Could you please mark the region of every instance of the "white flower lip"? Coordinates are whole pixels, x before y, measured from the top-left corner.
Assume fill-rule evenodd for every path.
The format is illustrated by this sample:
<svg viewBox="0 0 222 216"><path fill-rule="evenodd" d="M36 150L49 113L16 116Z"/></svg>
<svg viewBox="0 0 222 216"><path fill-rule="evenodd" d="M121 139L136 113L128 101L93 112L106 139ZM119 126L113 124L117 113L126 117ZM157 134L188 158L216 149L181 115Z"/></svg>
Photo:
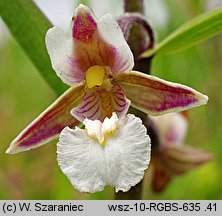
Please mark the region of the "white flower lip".
<svg viewBox="0 0 222 216"><path fill-rule="evenodd" d="M74 130L67 127L61 132L59 142L57 145L57 155L58 163L62 171L68 178L74 187L81 192L87 192L91 193L101 191L107 185L114 186L117 193L120 190L125 192L141 181L150 161L150 140L145 127L140 119L130 114L119 119L117 117L114 113L110 119L104 120L103 124L96 120L92 123L94 121L85 120L86 125L86 129L80 129L76 127ZM91 138L90 135L99 137L98 131L105 133L109 133L115 129L115 133L111 136L107 136L105 145L102 147L96 140ZM114 125L119 125L117 130Z"/></svg>

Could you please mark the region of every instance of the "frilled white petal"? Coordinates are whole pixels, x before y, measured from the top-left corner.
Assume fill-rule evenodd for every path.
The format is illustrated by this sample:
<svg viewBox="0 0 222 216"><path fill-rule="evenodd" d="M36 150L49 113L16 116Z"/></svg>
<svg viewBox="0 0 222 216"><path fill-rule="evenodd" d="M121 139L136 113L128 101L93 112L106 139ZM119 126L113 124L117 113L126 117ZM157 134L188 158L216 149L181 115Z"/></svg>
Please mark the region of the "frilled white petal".
<svg viewBox="0 0 222 216"><path fill-rule="evenodd" d="M76 127L75 130L73 130L67 127L61 132L59 143L57 145L57 155L58 163L60 167L63 172L68 178L74 187L81 192L91 192L102 191L105 185L104 177L106 166L104 154L104 149L102 149L98 142L89 137L86 131Z"/></svg>
<svg viewBox="0 0 222 216"><path fill-rule="evenodd" d="M145 127L140 119L129 113L126 117L121 118L119 124L119 128L116 132L114 137L108 138L105 148L106 156L107 169L109 174L109 178L107 180L107 184L115 186L116 193L120 190L125 192L129 190L131 186L135 185L141 181L144 175L144 171L147 169L150 159L150 155L151 149L149 136L147 135L147 131Z"/></svg>
<svg viewBox="0 0 222 216"><path fill-rule="evenodd" d="M92 193L98 191L102 191L105 185L115 186L116 192L120 190L124 191L128 191L130 187L135 185L141 181L144 175L144 171L147 169L150 159L150 139L146 133L146 128L142 124L140 119L132 115L127 115L129 116L123 117L119 120L119 127L113 136L107 136L104 148L96 141L90 137L85 129L74 128L75 130L70 129L67 127L62 131L58 145L57 155L59 166L75 188L82 192L88 192Z"/></svg>

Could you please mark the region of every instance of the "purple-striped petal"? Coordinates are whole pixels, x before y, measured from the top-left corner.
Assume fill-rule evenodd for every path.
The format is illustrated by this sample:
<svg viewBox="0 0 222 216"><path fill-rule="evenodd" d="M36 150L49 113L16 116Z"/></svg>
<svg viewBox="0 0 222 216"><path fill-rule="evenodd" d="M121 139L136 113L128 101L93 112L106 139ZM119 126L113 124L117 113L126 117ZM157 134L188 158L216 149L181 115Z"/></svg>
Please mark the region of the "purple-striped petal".
<svg viewBox="0 0 222 216"><path fill-rule="evenodd" d="M187 172L208 162L212 159L212 154L206 151L198 149L193 148L189 146L177 144L173 145L164 146L157 154L153 154L153 164L154 166L152 180L152 189L156 192L161 192L166 186L173 176L178 175L184 174Z"/></svg>
<svg viewBox="0 0 222 216"><path fill-rule="evenodd" d="M72 115L81 122L86 118L93 120L97 119L101 121L102 121L107 117L111 117L113 112L117 112L115 113L120 117L125 116L127 112L130 104L130 102L125 96L125 94L122 88L118 85L114 85L110 91L108 91L105 89L99 89L95 90L87 91L83 97L81 102L78 107L74 108L71 112Z"/></svg>
<svg viewBox="0 0 222 216"><path fill-rule="evenodd" d="M124 90L127 98L131 101L131 105L151 115L158 115L175 111L180 111L192 108L207 103L208 97L198 92L193 89L183 85L166 81L153 76L147 75L139 72L133 71L129 73L119 74L115 76L115 79Z"/></svg>
<svg viewBox="0 0 222 216"><path fill-rule="evenodd" d="M167 174L171 176L172 175L179 175L184 173L207 162L211 160L213 155L206 151L198 149L196 149L186 145L172 145L170 146L164 147L158 154L158 158L157 160L160 165Z"/></svg>
<svg viewBox="0 0 222 216"><path fill-rule="evenodd" d="M85 86L81 85L74 88L71 88L68 90L61 96L46 110L36 119L27 127L13 140L6 152L11 154L32 149L45 144L50 141L54 138L57 137L64 127L68 126L72 128L80 123L79 121L72 117L70 113L70 110L77 105L80 101L84 93L84 87Z"/></svg>

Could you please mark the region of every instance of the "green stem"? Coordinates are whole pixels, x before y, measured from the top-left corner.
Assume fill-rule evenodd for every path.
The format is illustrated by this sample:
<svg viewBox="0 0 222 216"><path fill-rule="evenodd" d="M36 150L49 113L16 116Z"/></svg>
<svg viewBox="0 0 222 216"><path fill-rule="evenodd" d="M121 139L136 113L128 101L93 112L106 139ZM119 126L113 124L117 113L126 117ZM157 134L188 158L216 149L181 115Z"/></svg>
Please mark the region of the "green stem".
<svg viewBox="0 0 222 216"><path fill-rule="evenodd" d="M133 187L127 192L119 192L115 194L115 199L118 200L140 200L142 199L143 187L143 179L140 183ZM143 31L142 26L138 24L131 29L130 36L131 42L132 42L130 47L134 55L134 57L141 53L140 48L138 50L138 44L140 44L140 39L141 31ZM137 12L142 14L144 13L143 0L124 0L124 6L125 12ZM147 115L144 113L138 110L131 107L129 111L129 112L134 114L142 119L146 119ZM138 62L136 62L136 66Z"/></svg>
<svg viewBox="0 0 222 216"><path fill-rule="evenodd" d="M47 31L52 25L49 21L38 8L31 0L0 0L0 14L6 24L14 37L26 53L35 66L39 71L48 84L52 87L55 92L59 95L64 92L67 88L57 76L55 72L52 68L50 60L46 49L45 42L45 35Z"/></svg>

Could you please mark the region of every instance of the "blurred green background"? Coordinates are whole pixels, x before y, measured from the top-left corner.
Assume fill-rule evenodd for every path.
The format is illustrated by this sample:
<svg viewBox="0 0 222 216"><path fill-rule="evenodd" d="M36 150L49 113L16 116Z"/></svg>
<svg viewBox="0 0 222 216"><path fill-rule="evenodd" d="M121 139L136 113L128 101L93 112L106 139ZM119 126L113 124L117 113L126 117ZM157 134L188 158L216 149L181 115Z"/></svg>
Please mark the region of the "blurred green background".
<svg viewBox="0 0 222 216"><path fill-rule="evenodd" d="M75 190L57 165L56 154L56 140L48 144L34 150L14 155L7 155L5 152L11 142L18 134L28 124L49 105L56 97L22 50L16 42L12 37L0 44L0 199L111 199L114 197L112 188L108 187L102 192L91 194L80 193ZM209 96L210 99L208 105L193 109L189 114L189 131L186 141L187 144L210 151L214 154L214 160L182 176L176 177L170 183L163 193L159 194L154 194L150 188L150 174L148 169L145 180L143 199L222 199L222 173L221 169L222 165L222 120L221 116L222 104L221 92L222 88L222 35L219 35L195 47L194 47L173 55L155 57L152 66L152 74L168 80L181 83L192 87ZM168 13L166 25L160 26L153 25L159 39L163 38L183 23L200 13L206 10L206 1L190 0L182 0L178 1L170 0L163 1Z"/></svg>

